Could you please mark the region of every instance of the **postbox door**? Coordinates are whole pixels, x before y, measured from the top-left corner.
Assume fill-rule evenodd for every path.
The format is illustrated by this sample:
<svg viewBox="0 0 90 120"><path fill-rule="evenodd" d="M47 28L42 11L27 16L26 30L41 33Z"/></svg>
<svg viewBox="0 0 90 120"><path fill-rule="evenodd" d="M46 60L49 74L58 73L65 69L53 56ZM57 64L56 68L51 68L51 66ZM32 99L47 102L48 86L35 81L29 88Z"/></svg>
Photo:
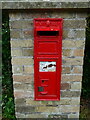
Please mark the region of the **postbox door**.
<svg viewBox="0 0 90 120"><path fill-rule="evenodd" d="M60 89L61 71L61 55L62 37L62 19L52 19L46 18L48 19L35 19L34 22L34 82L35 96L35 100L60 100Z"/></svg>

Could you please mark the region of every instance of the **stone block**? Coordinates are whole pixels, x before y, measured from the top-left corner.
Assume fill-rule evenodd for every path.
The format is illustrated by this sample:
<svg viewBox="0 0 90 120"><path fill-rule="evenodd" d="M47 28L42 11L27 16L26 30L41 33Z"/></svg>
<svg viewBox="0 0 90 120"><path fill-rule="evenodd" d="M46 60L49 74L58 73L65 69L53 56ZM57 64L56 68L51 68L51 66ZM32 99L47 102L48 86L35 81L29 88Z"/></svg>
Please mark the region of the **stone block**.
<svg viewBox="0 0 90 120"><path fill-rule="evenodd" d="M24 47L29 48L33 47L33 41L31 40L12 40L10 41L11 45L11 48L26 48Z"/></svg>
<svg viewBox="0 0 90 120"><path fill-rule="evenodd" d="M55 119L59 120L62 119L67 119L68 117L68 115L56 114L52 114L48 116L48 117L52 119L52 118Z"/></svg>
<svg viewBox="0 0 90 120"><path fill-rule="evenodd" d="M22 57L24 58L20 57L22 58L12 57L12 65L33 65L33 58L29 57Z"/></svg>
<svg viewBox="0 0 90 120"><path fill-rule="evenodd" d="M78 98L71 98L71 105L80 105L80 97L76 97Z"/></svg>
<svg viewBox="0 0 90 120"><path fill-rule="evenodd" d="M66 97L67 98L63 97L65 98L61 97L60 100L61 101L41 101L41 105L46 106L44 105L49 106L55 106L53 107L57 106L56 107L59 105L69 105L71 100L70 98Z"/></svg>
<svg viewBox="0 0 90 120"><path fill-rule="evenodd" d="M62 74L70 74L71 70L71 68L69 67L62 67Z"/></svg>
<svg viewBox="0 0 90 120"><path fill-rule="evenodd" d="M52 113L59 112L59 109L57 107L47 106L40 106L35 108L35 112L41 112L48 113Z"/></svg>
<svg viewBox="0 0 90 120"><path fill-rule="evenodd" d="M61 91L61 97L79 97L81 93L80 91Z"/></svg>
<svg viewBox="0 0 90 120"><path fill-rule="evenodd" d="M77 113L70 113L68 116L68 118L73 119L71 118L79 120L79 112L75 112Z"/></svg>
<svg viewBox="0 0 90 120"><path fill-rule="evenodd" d="M19 99L15 99L15 106L21 106L26 105L26 101L25 98L21 98Z"/></svg>
<svg viewBox="0 0 90 120"><path fill-rule="evenodd" d="M64 29L63 32L63 39L80 39L85 38L85 29L71 29L67 28L69 29Z"/></svg>
<svg viewBox="0 0 90 120"><path fill-rule="evenodd" d="M77 18L87 18L88 15L87 12L78 12L76 15Z"/></svg>
<svg viewBox="0 0 90 120"><path fill-rule="evenodd" d="M49 13L43 10L44 11L39 11L39 14L37 10L29 12L27 10L27 13L24 13L23 11L22 15L22 19L28 19L33 20L35 18L45 18L49 17L52 12L50 11Z"/></svg>
<svg viewBox="0 0 90 120"><path fill-rule="evenodd" d="M62 11L64 12L60 11L54 10L51 15L51 17L58 18L68 19L71 18L69 19L74 18L76 17L76 13L69 11L71 12Z"/></svg>
<svg viewBox="0 0 90 120"><path fill-rule="evenodd" d="M15 90L20 90L29 91L33 91L33 89L31 88L33 88L31 84L23 83L25 84L21 83L14 83L13 85Z"/></svg>
<svg viewBox="0 0 90 120"><path fill-rule="evenodd" d="M62 75L61 81L64 82L72 82L77 81L75 82L82 81L82 75Z"/></svg>
<svg viewBox="0 0 90 120"><path fill-rule="evenodd" d="M33 21L32 20L28 21L30 20L14 20L16 21L12 21L10 22L11 26L11 29L28 29L33 28Z"/></svg>
<svg viewBox="0 0 90 120"><path fill-rule="evenodd" d="M81 74L82 74L83 70L82 66L73 66L72 71L72 73Z"/></svg>
<svg viewBox="0 0 90 120"><path fill-rule="evenodd" d="M33 92L31 91L27 91L17 90L15 91L14 89L14 96L16 99L19 98L28 98L33 96Z"/></svg>
<svg viewBox="0 0 90 120"><path fill-rule="evenodd" d="M33 49L22 49L22 56L33 56Z"/></svg>
<svg viewBox="0 0 90 120"><path fill-rule="evenodd" d="M72 20L64 20L64 29L67 28L71 29L69 28L73 29L80 28L85 28L86 26L85 27L86 23L85 25L86 21L84 20L78 19L80 20L74 19L70 19Z"/></svg>
<svg viewBox="0 0 90 120"><path fill-rule="evenodd" d="M63 40L62 43L62 47L65 48L69 48L67 49L74 48L79 48L80 49L84 47L85 43L85 41L83 40Z"/></svg>
<svg viewBox="0 0 90 120"><path fill-rule="evenodd" d="M31 48L32 49L26 48L19 48L17 49L12 49L11 54L13 56L33 56L33 49Z"/></svg>
<svg viewBox="0 0 90 120"><path fill-rule="evenodd" d="M13 74L22 73L23 73L23 66L12 66L12 70Z"/></svg>
<svg viewBox="0 0 90 120"><path fill-rule="evenodd" d="M76 33L76 38L78 38L82 39L86 37L85 34L85 28L81 30L77 30Z"/></svg>
<svg viewBox="0 0 90 120"><path fill-rule="evenodd" d="M11 51L11 55L12 57L15 56L22 56L22 50L20 49L12 49Z"/></svg>
<svg viewBox="0 0 90 120"><path fill-rule="evenodd" d="M75 49L73 52L73 56L82 56L83 58L84 54L84 49Z"/></svg>
<svg viewBox="0 0 90 120"><path fill-rule="evenodd" d="M24 66L24 73L25 73L29 74L34 73L34 67L32 66Z"/></svg>
<svg viewBox="0 0 90 120"><path fill-rule="evenodd" d="M23 113L17 113L16 111L15 115L17 119L18 120L22 120L19 118L23 118L22 119L26 117L27 116Z"/></svg>
<svg viewBox="0 0 90 120"><path fill-rule="evenodd" d="M71 113L75 112L78 112L79 110L79 105L75 106L76 105L61 105L60 108L61 112L65 114L66 113L68 113L73 112Z"/></svg>
<svg viewBox="0 0 90 120"><path fill-rule="evenodd" d="M73 82L71 85L71 90L81 90L81 82Z"/></svg>
<svg viewBox="0 0 90 120"><path fill-rule="evenodd" d="M19 12L15 12L13 15L13 11L11 14L11 12L9 13L10 21L16 20L20 20L21 18L21 13Z"/></svg>
<svg viewBox="0 0 90 120"><path fill-rule="evenodd" d="M75 57L77 58L73 57L71 58L63 58L62 62L64 66L65 65L80 65L78 66L83 65L83 57Z"/></svg>
<svg viewBox="0 0 90 120"><path fill-rule="evenodd" d="M13 75L13 81L16 82L27 83L31 84L33 82L34 76L35 75L31 74L29 75Z"/></svg>
<svg viewBox="0 0 90 120"><path fill-rule="evenodd" d="M70 84L68 83L61 83L61 90L69 90L70 88Z"/></svg>
<svg viewBox="0 0 90 120"><path fill-rule="evenodd" d="M25 39L26 38L27 39L28 38L29 39L33 37L33 30L31 29L27 30L23 30L22 33Z"/></svg>
<svg viewBox="0 0 90 120"><path fill-rule="evenodd" d="M63 49L62 51L62 55L65 56L71 56L72 54L72 50L70 49Z"/></svg>
<svg viewBox="0 0 90 120"><path fill-rule="evenodd" d="M85 40L76 40L75 43L76 48L83 49L85 46Z"/></svg>
<svg viewBox="0 0 90 120"><path fill-rule="evenodd" d="M45 105L40 102L42 101L35 101L29 98L30 99L26 99L26 105L33 106L38 106Z"/></svg>
<svg viewBox="0 0 90 120"><path fill-rule="evenodd" d="M11 30L10 33L10 37L13 38L17 39L20 38L20 32L22 31L18 30Z"/></svg>
<svg viewBox="0 0 90 120"><path fill-rule="evenodd" d="M21 113L25 113L23 114L28 113L33 113L35 111L35 107L29 106L16 106L16 112Z"/></svg>
<svg viewBox="0 0 90 120"><path fill-rule="evenodd" d="M32 119L36 118L39 119L40 118L45 119L43 118L47 118L47 114L35 113L33 114L26 114L26 118L30 118L28 119L34 118Z"/></svg>

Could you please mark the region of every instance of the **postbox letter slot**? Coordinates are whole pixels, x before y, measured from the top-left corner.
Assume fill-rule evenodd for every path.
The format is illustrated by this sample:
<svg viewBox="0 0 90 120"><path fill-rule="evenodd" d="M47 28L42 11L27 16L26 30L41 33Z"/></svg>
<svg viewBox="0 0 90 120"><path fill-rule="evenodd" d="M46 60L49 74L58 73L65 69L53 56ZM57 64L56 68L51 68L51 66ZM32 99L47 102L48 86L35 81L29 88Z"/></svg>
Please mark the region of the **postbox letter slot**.
<svg viewBox="0 0 90 120"><path fill-rule="evenodd" d="M37 35L42 36L58 36L59 35L59 31L37 31Z"/></svg>

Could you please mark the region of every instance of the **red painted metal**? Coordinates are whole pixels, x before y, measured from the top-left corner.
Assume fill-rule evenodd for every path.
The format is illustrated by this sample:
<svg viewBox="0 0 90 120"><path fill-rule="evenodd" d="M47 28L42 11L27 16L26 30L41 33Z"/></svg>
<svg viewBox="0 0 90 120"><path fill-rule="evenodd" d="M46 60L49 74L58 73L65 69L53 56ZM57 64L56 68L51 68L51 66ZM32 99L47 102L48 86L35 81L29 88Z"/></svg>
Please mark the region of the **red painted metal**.
<svg viewBox="0 0 90 120"><path fill-rule="evenodd" d="M36 18L38 19L34 19L34 86L35 100L46 100L55 101L60 100L60 89L61 73L62 49L62 27L63 19L61 18Z"/></svg>

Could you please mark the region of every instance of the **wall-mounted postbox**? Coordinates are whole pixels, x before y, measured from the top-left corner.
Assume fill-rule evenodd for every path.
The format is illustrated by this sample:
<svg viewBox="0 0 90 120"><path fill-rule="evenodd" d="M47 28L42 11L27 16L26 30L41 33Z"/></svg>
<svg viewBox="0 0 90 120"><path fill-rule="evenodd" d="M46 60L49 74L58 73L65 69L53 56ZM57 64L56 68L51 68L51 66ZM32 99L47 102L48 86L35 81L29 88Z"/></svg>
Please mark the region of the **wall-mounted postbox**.
<svg viewBox="0 0 90 120"><path fill-rule="evenodd" d="M64 21L60 18L36 18L38 19L34 19L34 80L35 96L35 100L60 100L60 89L61 71L61 58L62 40L62 21Z"/></svg>

